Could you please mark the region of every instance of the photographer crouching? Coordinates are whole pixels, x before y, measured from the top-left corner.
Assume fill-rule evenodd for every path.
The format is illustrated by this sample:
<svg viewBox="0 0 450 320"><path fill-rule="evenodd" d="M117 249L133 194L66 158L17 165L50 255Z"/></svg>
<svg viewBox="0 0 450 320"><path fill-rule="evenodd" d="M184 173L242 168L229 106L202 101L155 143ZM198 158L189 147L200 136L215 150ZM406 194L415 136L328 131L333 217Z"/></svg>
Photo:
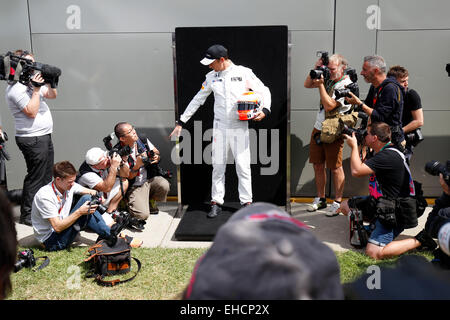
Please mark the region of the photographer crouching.
<svg viewBox="0 0 450 320"><path fill-rule="evenodd" d="M128 207L131 214L138 219L142 220L146 220L150 214L157 214L159 210L156 205L156 201L166 201L167 195L170 189L170 184L163 176L170 177L170 172L164 172L158 165L161 159L159 150L152 144L148 138L138 134L133 126L126 122L120 122L114 126L114 133L120 142L113 148L119 150L125 147L131 148L128 157L129 173L128 177L129 181L129 190L127 194Z"/></svg>
<svg viewBox="0 0 450 320"><path fill-rule="evenodd" d="M106 224L111 227L114 222L113 216L116 211L121 200L127 191L128 183L127 177L129 173L128 165L121 157L118 153L114 152L112 154L99 148L91 148L86 152L85 160L80 167L77 176L76 182L82 186L99 191L105 200L102 204L106 209L102 216Z"/></svg>
<svg viewBox="0 0 450 320"><path fill-rule="evenodd" d="M375 154L372 158L362 162L359 155L357 140L353 133L352 136L344 135L348 145L352 150L350 162L352 176L361 177L375 174L382 193L381 197L376 200L372 197L358 198L358 202L353 198L342 202L339 212L347 215L354 209L362 210L363 217L370 220L372 229L366 248L366 254L374 259L382 259L399 255L416 248L421 247L433 250L436 246L435 241L424 232L414 238L399 240L393 240L405 229L417 226L417 217L416 206L413 180L409 168L406 163L403 153L396 149L391 141L391 131L388 124L380 122L373 122L368 127L367 134L364 141L366 145L374 150Z"/></svg>
<svg viewBox="0 0 450 320"><path fill-rule="evenodd" d="M426 164L425 169L428 173L435 176L439 176L439 181L443 191L442 195L438 198L436 200L432 210L428 215L424 230L422 230L418 235L425 234L435 238L439 238L440 249L436 250L434 253L437 264L446 269L450 269L450 244L449 240L450 220L450 160L447 160L446 166L436 161L431 161Z"/></svg>

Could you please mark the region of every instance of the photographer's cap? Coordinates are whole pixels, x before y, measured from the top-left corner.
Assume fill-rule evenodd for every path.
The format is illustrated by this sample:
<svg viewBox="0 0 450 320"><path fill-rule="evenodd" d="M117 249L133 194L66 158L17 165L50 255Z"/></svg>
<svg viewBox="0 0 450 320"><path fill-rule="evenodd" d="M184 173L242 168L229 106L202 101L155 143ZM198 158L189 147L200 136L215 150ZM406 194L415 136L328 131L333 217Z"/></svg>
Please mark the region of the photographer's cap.
<svg viewBox="0 0 450 320"><path fill-rule="evenodd" d="M228 51L224 46L218 44L214 45L213 45L206 50L205 57L199 62L202 64L208 66L212 63L215 61L213 60L219 59L223 57L228 57Z"/></svg>
<svg viewBox="0 0 450 320"><path fill-rule="evenodd" d="M86 163L91 166L96 165L101 162L102 159L106 157L108 152L101 149L102 148L95 147L88 150L85 157Z"/></svg>

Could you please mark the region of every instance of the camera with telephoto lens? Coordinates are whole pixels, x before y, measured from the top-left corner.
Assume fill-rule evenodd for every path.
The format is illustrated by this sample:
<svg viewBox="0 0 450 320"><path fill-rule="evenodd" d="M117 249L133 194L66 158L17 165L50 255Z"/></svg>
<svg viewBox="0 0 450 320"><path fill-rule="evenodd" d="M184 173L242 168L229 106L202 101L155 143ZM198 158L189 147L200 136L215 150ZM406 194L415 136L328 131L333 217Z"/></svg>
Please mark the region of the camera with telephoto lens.
<svg viewBox="0 0 450 320"><path fill-rule="evenodd" d="M18 81L24 85L28 85L31 81L33 85L37 87L43 85L30 80L36 72L40 72L45 84L50 84L52 88L57 88L61 71L62 70L57 67L33 61L22 56L17 56L10 52L3 56L0 55L0 80Z"/></svg>
<svg viewBox="0 0 450 320"><path fill-rule="evenodd" d="M341 134L346 134L350 136L352 136L353 131L354 133L358 143L358 145L363 146L364 144L365 137L367 136L367 127L369 116L365 113L359 110L358 115L358 116L361 120L360 124L358 128L354 128L348 127L345 123L343 126L343 130L342 128Z"/></svg>
<svg viewBox="0 0 450 320"><path fill-rule="evenodd" d="M130 155L132 152L132 150L130 146L126 145L125 146L113 147L111 142L113 138L113 134L111 134L102 139L105 146L108 151L109 158L113 157L114 153L116 153L121 156L121 157Z"/></svg>
<svg viewBox="0 0 450 320"><path fill-rule="evenodd" d="M329 79L330 75L330 71L327 66L328 66L329 60L328 52L322 51L318 51L316 55L322 59L322 61L323 65L315 69L311 70L309 74L311 79L320 79L322 75L324 79L325 80Z"/></svg>
<svg viewBox="0 0 450 320"><path fill-rule="evenodd" d="M409 133L405 134L405 139L408 145L415 147L421 142L425 139L424 138L423 136L420 128L418 128L413 131Z"/></svg>
<svg viewBox="0 0 450 320"><path fill-rule="evenodd" d="M36 264L36 260L34 256L34 253L32 249L28 249L18 253L18 258L16 263L15 264L14 268L14 272L19 272L22 268L26 267L27 268L31 268L35 266Z"/></svg>
<svg viewBox="0 0 450 320"><path fill-rule="evenodd" d="M352 68L349 68L345 69L344 74L348 75L352 83L346 86L345 89L336 89L335 92L335 100L337 100L343 97L351 97L349 93L350 92L352 92L355 96L359 97L359 87L357 83L358 78L356 70Z"/></svg>
<svg viewBox="0 0 450 320"><path fill-rule="evenodd" d="M170 170L165 170L158 164L160 163L151 163L153 158L155 155L154 151L152 150L146 152L140 148L138 146L138 151L142 156L142 160L143 162L146 166L149 176L150 177L161 176L167 179L168 179L172 178L172 174Z"/></svg>
<svg viewBox="0 0 450 320"><path fill-rule="evenodd" d="M431 175L435 176L439 176L440 172L442 174L445 182L450 186L450 160L446 160L446 165L444 165L437 161L434 160L427 162L425 166L425 171Z"/></svg>
<svg viewBox="0 0 450 320"><path fill-rule="evenodd" d="M97 193L96 195L92 196L88 206L97 205L97 207L96 212L97 210L100 214L104 214L107 210L107 206L106 208L103 204L102 206L102 200L101 196Z"/></svg>

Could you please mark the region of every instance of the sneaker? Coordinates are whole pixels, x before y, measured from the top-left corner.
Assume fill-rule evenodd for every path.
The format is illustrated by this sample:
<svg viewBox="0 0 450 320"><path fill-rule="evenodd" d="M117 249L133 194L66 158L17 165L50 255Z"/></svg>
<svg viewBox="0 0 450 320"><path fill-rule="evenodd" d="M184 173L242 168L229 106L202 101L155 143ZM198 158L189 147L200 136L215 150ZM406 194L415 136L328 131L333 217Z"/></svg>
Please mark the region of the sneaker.
<svg viewBox="0 0 450 320"><path fill-rule="evenodd" d="M221 212L222 211L221 207L217 204L216 203L212 203L211 208L211 210L207 215L208 218L214 218L218 216Z"/></svg>
<svg viewBox="0 0 450 320"><path fill-rule="evenodd" d="M340 203L334 201L331 206L327 213L326 214L327 217L332 217L337 216L340 214L336 212L340 207Z"/></svg>
<svg viewBox="0 0 450 320"><path fill-rule="evenodd" d="M436 249L437 247L437 245L434 239L423 229L423 230L418 233L415 237L421 244L421 246L417 249L422 250L428 250L432 251Z"/></svg>
<svg viewBox="0 0 450 320"><path fill-rule="evenodd" d="M313 202L307 209L308 212L313 212L327 207L327 205L326 201L321 201L321 199L319 197L315 197Z"/></svg>

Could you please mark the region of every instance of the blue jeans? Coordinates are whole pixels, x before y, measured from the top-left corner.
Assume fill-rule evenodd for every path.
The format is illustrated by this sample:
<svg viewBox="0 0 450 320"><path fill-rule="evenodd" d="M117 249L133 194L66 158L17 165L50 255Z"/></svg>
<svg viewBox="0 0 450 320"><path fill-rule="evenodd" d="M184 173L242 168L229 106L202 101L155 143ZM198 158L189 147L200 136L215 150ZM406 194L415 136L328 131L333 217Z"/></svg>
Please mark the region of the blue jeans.
<svg viewBox="0 0 450 320"><path fill-rule="evenodd" d="M380 223L377 218L375 224L375 228L372 232L368 241L368 242L378 246L383 247L385 246L394 240L394 239L405 229L397 227L392 229L393 228L387 228Z"/></svg>
<svg viewBox="0 0 450 320"><path fill-rule="evenodd" d="M48 239L44 241L45 248L49 251L53 251L62 250L66 248L72 243L79 232L80 231L73 226L76 225L81 226L82 230L83 228L88 227L100 236L100 237L105 238L109 237L110 233L110 229L105 223L101 215L98 211L91 215L84 215L77 220L73 225L59 233L53 231L51 235ZM91 195L83 195L71 211L72 213L83 205L87 201L91 199Z"/></svg>

